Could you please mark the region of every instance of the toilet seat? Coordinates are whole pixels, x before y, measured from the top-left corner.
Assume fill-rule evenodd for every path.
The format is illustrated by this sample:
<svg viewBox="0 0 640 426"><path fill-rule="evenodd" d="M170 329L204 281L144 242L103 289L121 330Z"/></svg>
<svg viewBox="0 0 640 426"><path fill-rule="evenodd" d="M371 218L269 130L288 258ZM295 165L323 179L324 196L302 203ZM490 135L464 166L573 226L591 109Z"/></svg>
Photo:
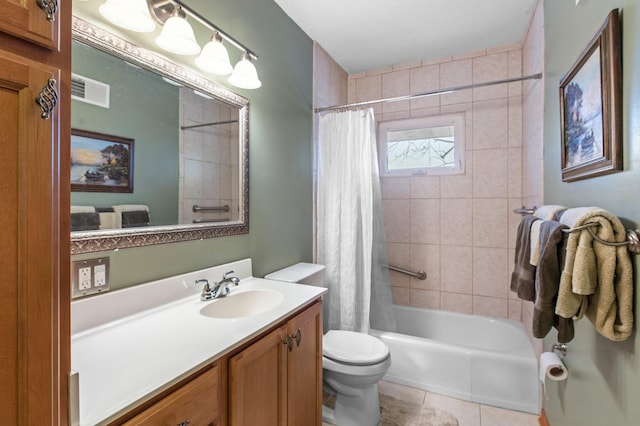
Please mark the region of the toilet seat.
<svg viewBox="0 0 640 426"><path fill-rule="evenodd" d="M364 333L342 330L331 330L323 336L323 356L333 361L344 364L362 366L378 364L389 358L389 348L382 340Z"/></svg>

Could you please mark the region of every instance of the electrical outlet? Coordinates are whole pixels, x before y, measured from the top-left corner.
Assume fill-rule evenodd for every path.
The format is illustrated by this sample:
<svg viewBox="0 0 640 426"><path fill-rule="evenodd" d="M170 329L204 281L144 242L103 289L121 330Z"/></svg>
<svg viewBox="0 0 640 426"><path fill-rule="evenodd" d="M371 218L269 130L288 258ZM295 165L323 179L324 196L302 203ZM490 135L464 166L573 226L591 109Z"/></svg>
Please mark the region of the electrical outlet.
<svg viewBox="0 0 640 426"><path fill-rule="evenodd" d="M105 286L106 284L106 265L104 264L99 264L101 265L96 265L93 270L94 274L94 286L97 287Z"/></svg>
<svg viewBox="0 0 640 426"><path fill-rule="evenodd" d="M82 267L78 269L78 290L86 290L91 288L91 267Z"/></svg>
<svg viewBox="0 0 640 426"><path fill-rule="evenodd" d="M75 261L72 262L73 279L72 286L72 298L75 298L109 290L109 258L106 257Z"/></svg>

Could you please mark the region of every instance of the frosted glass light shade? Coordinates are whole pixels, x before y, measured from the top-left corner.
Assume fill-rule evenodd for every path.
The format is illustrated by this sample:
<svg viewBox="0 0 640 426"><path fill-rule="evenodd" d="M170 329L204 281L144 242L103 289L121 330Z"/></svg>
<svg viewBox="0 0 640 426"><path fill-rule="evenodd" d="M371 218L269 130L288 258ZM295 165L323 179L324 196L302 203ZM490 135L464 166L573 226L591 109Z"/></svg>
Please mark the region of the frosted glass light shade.
<svg viewBox="0 0 640 426"><path fill-rule="evenodd" d="M110 22L119 27L135 32L145 33L152 32L156 27L148 8L146 0L108 0L99 7L99 11L102 16Z"/></svg>
<svg viewBox="0 0 640 426"><path fill-rule="evenodd" d="M184 18L173 15L165 23L160 35L155 40L157 45L166 51L180 55L194 55L199 53L201 49L196 40L192 27Z"/></svg>
<svg viewBox="0 0 640 426"><path fill-rule="evenodd" d="M207 72L218 75L229 75L234 70L230 62L228 53L222 42L222 41L219 35L215 35L204 47L201 53L195 61L197 66Z"/></svg>
<svg viewBox="0 0 640 426"><path fill-rule="evenodd" d="M247 53L243 53L242 59L235 65L233 72L228 79L229 83L237 87L245 89L258 89L262 84L258 77L256 68L251 62Z"/></svg>

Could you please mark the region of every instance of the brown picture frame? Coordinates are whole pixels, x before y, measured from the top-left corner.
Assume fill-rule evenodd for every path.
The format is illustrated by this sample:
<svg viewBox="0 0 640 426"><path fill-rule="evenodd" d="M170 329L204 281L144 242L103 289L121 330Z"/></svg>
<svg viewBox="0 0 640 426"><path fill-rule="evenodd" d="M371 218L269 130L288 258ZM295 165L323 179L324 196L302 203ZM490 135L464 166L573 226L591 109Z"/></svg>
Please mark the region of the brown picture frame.
<svg viewBox="0 0 640 426"><path fill-rule="evenodd" d="M622 96L621 43L620 20L618 10L614 9L609 14L592 39L562 79L559 84L561 120L561 159L562 181L571 182L617 172L623 170L622 135Z"/></svg>
<svg viewBox="0 0 640 426"><path fill-rule="evenodd" d="M77 129L72 129L71 134L71 192L100 192L133 193L133 169L134 139Z"/></svg>

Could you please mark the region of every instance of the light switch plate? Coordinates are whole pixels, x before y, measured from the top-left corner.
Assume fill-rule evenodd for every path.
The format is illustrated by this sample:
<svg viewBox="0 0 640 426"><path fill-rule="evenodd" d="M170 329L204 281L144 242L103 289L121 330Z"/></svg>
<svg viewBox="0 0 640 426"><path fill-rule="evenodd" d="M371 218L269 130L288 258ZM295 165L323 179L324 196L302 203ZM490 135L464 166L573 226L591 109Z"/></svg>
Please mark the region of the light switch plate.
<svg viewBox="0 0 640 426"><path fill-rule="evenodd" d="M104 292L109 290L109 257L102 257L91 259L81 260L72 262L72 298L76 298L100 292Z"/></svg>

